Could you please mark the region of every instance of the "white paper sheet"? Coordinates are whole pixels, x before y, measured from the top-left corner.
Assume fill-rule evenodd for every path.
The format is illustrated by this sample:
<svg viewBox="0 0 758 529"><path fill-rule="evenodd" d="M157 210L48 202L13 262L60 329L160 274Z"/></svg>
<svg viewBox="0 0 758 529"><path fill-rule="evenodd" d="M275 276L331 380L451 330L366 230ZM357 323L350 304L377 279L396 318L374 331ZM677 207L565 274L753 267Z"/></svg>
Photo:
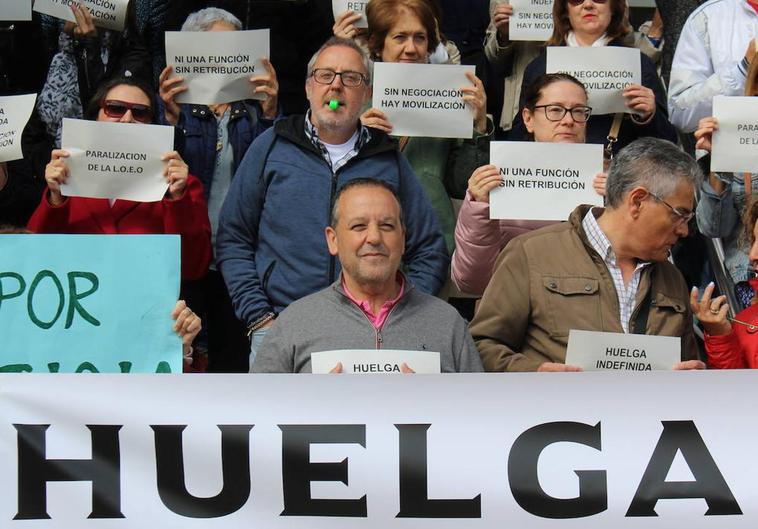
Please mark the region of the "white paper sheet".
<svg viewBox="0 0 758 529"><path fill-rule="evenodd" d="M711 170L727 172L758 172L758 97L736 97L718 96L713 98L713 115L718 119L718 130L713 134L712 143Z"/></svg>
<svg viewBox="0 0 758 529"><path fill-rule="evenodd" d="M587 371L620 371L631 372L636 371L669 370L681 359L681 339L677 337L587 331L571 329L566 354L566 364L578 366Z"/></svg>
<svg viewBox="0 0 758 529"><path fill-rule="evenodd" d="M368 26L367 20L365 14L365 9L369 1L343 0L332 0L333 13L335 21L339 15L348 10L363 14L362 15L361 19L354 24L358 28L367 28Z"/></svg>
<svg viewBox="0 0 758 529"><path fill-rule="evenodd" d="M592 188L592 178L603 169L603 146L599 144L577 144L534 142L492 142L490 148L490 163L498 167L504 180L504 185L490 192L490 218L497 219L541 220L565 220L578 204L590 204L602 206L604 200Z"/></svg>
<svg viewBox="0 0 758 529"><path fill-rule="evenodd" d="M547 58L546 73L562 72L569 73L584 83L589 95L589 103L595 115L623 112L630 113L629 109L625 104L622 92L629 84L641 84L641 61L639 49L614 46L596 47L573 47L560 46L547 48Z"/></svg>
<svg viewBox="0 0 758 529"><path fill-rule="evenodd" d="M0 0L0 20L5 21L28 21L32 19L32 0Z"/></svg>
<svg viewBox="0 0 758 529"><path fill-rule="evenodd" d="M553 21L552 16L553 0L511 0L510 3L513 7L514 11L509 23L509 38L513 41L545 41L549 39L553 31Z"/></svg>
<svg viewBox="0 0 758 529"><path fill-rule="evenodd" d="M380 350L338 350L313 353L311 357L312 374L328 374L341 361L343 368L343 374L389 373L401 373L400 367L402 363L406 363L417 374L427 374L440 373L440 356L439 352L395 350L384 349Z"/></svg>
<svg viewBox="0 0 758 529"><path fill-rule="evenodd" d="M174 66L174 75L183 76L188 90L177 97L177 102L195 104L217 104L249 99L266 99L265 93L254 94L250 78L268 73L261 62L262 57L270 57L269 29L258 30L225 32L165 32L167 64Z"/></svg>
<svg viewBox="0 0 758 529"><path fill-rule="evenodd" d="M60 19L68 21L75 22L76 20L70 7L80 3L88 8L96 26L123 32L125 25L127 9L129 0L35 0L34 5L34 11L53 16Z"/></svg>
<svg viewBox="0 0 758 529"><path fill-rule="evenodd" d="M0 162L17 160L23 158L21 147L21 136L24 128L27 123L35 105L36 98L36 94L28 94L26 95L8 96L0 97Z"/></svg>
<svg viewBox="0 0 758 529"><path fill-rule="evenodd" d="M458 138L471 138L473 134L473 109L463 102L461 88L473 85L464 74L468 71L474 73L474 66L386 63L375 63L374 70L373 106L383 111L393 126L392 134L398 136Z"/></svg>
<svg viewBox="0 0 758 529"><path fill-rule="evenodd" d="M169 185L162 173L166 163L159 158L173 149L174 127L142 124L102 122L82 120L63 119L62 148L71 154L66 160L70 173L67 184L61 186L61 193L65 196L76 196L98 198L121 199L144 202L153 202L162 200Z"/></svg>

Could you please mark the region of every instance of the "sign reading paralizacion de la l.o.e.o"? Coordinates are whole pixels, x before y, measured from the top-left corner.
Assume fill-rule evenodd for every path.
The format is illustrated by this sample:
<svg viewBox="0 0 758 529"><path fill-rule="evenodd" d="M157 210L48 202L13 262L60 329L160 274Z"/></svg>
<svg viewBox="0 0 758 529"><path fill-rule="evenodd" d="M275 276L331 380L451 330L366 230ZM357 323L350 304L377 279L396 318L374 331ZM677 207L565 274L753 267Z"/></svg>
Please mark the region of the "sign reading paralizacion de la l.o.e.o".
<svg viewBox="0 0 758 529"><path fill-rule="evenodd" d="M729 172L749 172L754 173L758 171L758 98L746 96L731 97L723 96L713 97L713 115L718 121L718 129L713 133L712 140L711 170Z"/></svg>
<svg viewBox="0 0 758 529"><path fill-rule="evenodd" d="M569 73L585 84L593 114L628 113L632 111L626 106L622 92L628 85L641 83L641 58L639 49L616 46L585 47L551 46L547 48L546 73Z"/></svg>
<svg viewBox="0 0 758 529"><path fill-rule="evenodd" d="M182 372L182 342L173 331L171 315L179 292L180 237L175 235L0 235L0 372Z"/></svg>
<svg viewBox="0 0 758 529"><path fill-rule="evenodd" d="M123 32L125 25L129 0L34 0L34 11L72 22L77 22L71 8L80 4L88 9L96 26Z"/></svg>
<svg viewBox="0 0 758 529"><path fill-rule="evenodd" d="M499 168L503 184L490 192L490 219L532 220L566 220L575 207L582 204L602 205L602 197L593 190L592 179L603 170L602 144L553 143L549 142L492 142L490 146L490 163Z"/></svg>
<svg viewBox="0 0 758 529"><path fill-rule="evenodd" d="M464 94L461 88L473 85L466 76L466 72L474 73L474 66L391 63L378 62L374 66L373 106L384 112L393 127L392 134L397 136L459 138L471 138L473 134L473 109L463 100Z"/></svg>

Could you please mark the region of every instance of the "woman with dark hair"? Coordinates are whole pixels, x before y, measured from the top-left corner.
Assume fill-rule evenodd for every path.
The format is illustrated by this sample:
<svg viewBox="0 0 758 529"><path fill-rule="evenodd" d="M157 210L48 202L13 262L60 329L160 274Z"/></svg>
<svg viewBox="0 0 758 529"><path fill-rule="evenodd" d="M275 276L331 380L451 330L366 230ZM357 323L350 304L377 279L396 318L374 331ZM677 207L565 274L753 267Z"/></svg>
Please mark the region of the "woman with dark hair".
<svg viewBox="0 0 758 529"><path fill-rule="evenodd" d="M637 138L650 136L677 142L676 132L668 118L665 93L654 64L647 56L641 53L642 84L631 84L622 92L629 112L624 114L593 115L587 125L587 142L605 144L610 153L615 153ZM548 46L590 47L613 46L625 46L625 39L631 30L626 21L627 4L625 0L556 0L553 5L553 15L554 27L552 37L547 41ZM522 84L522 108L525 89L540 75L546 72L547 53L543 52L527 66ZM514 140L524 135L523 125L514 120Z"/></svg>
<svg viewBox="0 0 758 529"><path fill-rule="evenodd" d="M489 192L501 185L503 179L495 165L485 165L475 170L468 181L468 190L461 207L455 230L456 249L453 255L451 269L452 279L461 291L471 294L481 295L490 280L497 256L510 240L520 234L554 223L553 221L525 221L489 219ZM587 103L587 93L583 84L571 75L562 73L540 75L524 92L524 107L520 113L531 140L538 142L571 143L585 143L586 129L592 110ZM594 187L599 194L604 194L605 174L600 174L595 178Z"/></svg>
<svg viewBox="0 0 758 529"><path fill-rule="evenodd" d="M471 139L459 139L407 137L400 138L399 147L408 160L420 182L430 199L441 226L449 251L453 250L454 240L455 215L450 197L463 197L467 178L475 168L485 163L489 156L489 143L495 128L486 116L486 96L482 82L471 72L467 76L471 84L462 88L463 100L474 112L474 133ZM368 22L368 44L371 56L375 61L426 64L440 41L433 9L426 0L371 0L366 11ZM371 108L360 117L363 124L390 133L393 127L382 110Z"/></svg>
<svg viewBox="0 0 758 529"><path fill-rule="evenodd" d="M735 318L728 318L728 306L724 295L712 298L714 284L710 283L704 290L702 298L698 301L698 288L693 288L690 301L693 314L701 323L705 331L705 345L709 368L726 369L758 368L758 305L754 296L749 306L737 314ZM754 200L747 209L744 218L744 235L750 245L748 257L753 276L749 281L755 295L758 281L755 276L758 271L758 200Z"/></svg>
<svg viewBox="0 0 758 529"><path fill-rule="evenodd" d="M157 202L140 202L78 197L63 197L59 186L67 181L69 170L65 159L71 155L63 149L54 149L45 170L46 190L28 225L31 231L39 233L128 234L180 234L182 238L182 279L198 279L206 273L211 256L210 241L210 228L202 185L194 176L189 175L187 166L176 151L167 152L162 158L166 163L164 171L168 189L163 199ZM91 120L125 123L154 123L155 108L152 93L148 85L134 78L118 78L105 83L98 88L85 113Z"/></svg>

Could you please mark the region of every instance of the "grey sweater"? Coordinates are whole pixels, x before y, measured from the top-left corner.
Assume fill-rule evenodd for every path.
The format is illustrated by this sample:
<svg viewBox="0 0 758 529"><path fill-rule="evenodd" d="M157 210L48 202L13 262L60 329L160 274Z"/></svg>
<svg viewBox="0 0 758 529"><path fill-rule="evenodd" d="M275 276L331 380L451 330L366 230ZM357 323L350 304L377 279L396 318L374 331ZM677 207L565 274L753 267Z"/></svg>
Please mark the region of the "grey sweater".
<svg viewBox="0 0 758 529"><path fill-rule="evenodd" d="M281 313L267 334L252 366L252 373L288 373L311 372L311 353L343 349L395 349L440 352L441 372L482 372L483 368L479 355L465 322L452 307L443 301L414 289L411 283L406 281L404 295L391 311L381 329L376 330L359 307L346 296L339 280L329 287L296 301Z"/></svg>

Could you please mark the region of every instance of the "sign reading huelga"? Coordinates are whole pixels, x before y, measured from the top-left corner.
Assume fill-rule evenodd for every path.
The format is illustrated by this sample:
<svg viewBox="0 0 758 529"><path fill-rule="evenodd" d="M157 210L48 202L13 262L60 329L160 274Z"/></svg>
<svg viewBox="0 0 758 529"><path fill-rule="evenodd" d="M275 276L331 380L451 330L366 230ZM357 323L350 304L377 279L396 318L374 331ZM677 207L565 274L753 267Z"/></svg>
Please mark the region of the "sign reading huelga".
<svg viewBox="0 0 758 529"><path fill-rule="evenodd" d="M114 527L315 529L470 528L493 529L686 527L690 529L756 527L758 495L755 479L758 462L754 446L758 431L753 410L758 394L758 373L751 371L722 372L655 372L632 375L618 373L391 375L265 375L239 376L0 375L0 451L4 467L0 477L0 515L5 529L33 527L105 529Z"/></svg>

